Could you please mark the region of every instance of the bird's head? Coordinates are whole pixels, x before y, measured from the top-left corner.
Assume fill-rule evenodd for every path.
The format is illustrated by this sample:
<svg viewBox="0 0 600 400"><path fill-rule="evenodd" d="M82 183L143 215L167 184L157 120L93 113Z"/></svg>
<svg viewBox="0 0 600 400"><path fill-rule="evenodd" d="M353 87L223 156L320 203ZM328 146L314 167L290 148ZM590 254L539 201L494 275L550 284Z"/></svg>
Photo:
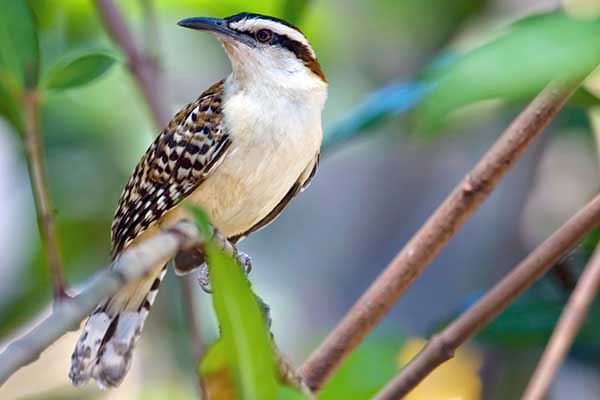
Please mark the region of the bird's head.
<svg viewBox="0 0 600 400"><path fill-rule="evenodd" d="M217 37L222 43L231 61L233 72L237 80L268 85L274 85L290 89L310 90L326 88L327 83L315 53L306 37L298 28L283 20L265 15L246 13L240 13L223 19L202 17L185 19L179 22L181 26L198 30L206 31Z"/></svg>

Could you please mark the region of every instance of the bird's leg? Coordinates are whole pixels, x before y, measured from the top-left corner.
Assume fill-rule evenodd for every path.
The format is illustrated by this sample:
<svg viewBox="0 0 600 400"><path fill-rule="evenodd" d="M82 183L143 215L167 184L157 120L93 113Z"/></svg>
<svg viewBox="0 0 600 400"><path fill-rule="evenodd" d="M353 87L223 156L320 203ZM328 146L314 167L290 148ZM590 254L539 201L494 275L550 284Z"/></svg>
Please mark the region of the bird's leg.
<svg viewBox="0 0 600 400"><path fill-rule="evenodd" d="M252 271L252 262L250 257L245 253L238 251L235 245L228 240L221 232L216 229L214 229L213 239L217 245L229 255L234 258L247 276ZM203 291L207 293L213 293L210 285L209 268L205 261L200 267L198 281Z"/></svg>

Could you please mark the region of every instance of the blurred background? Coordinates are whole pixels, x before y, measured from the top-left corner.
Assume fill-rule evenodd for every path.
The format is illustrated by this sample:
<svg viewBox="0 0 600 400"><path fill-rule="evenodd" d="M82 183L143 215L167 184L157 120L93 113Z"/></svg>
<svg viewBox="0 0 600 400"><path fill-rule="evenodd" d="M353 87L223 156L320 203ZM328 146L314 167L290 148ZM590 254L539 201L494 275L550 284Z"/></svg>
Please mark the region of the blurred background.
<svg viewBox="0 0 600 400"><path fill-rule="evenodd" d="M163 99L173 113L229 72L229 62L216 40L208 35L179 28L175 22L189 16L227 16L244 10L287 18L299 26L312 42L331 86L323 119L329 139L319 172L309 189L296 198L276 222L244 241L240 248L252 257L254 268L250 277L255 289L271 307L275 339L296 366L303 361L509 123L540 86L527 87L537 70L517 72L509 77L516 87L511 93L499 90L463 101L468 104L442 123L430 116L437 112L418 106L423 96L422 84L437 74L452 73L453 60L493 41L520 18L565 7L569 14L590 19L600 14L599 1L519 0L379 0L248 1L236 0L117 0L139 43L152 49L159 59L164 76ZM403 297L325 389L321 398L365 399L375 392L409 360L425 339L465 309L598 191L600 178L594 128L598 119L593 76L580 102L572 102L512 170L489 199ZM158 131L119 51L105 34L92 1L73 0L31 0L39 28L42 70L71 51L103 50L119 59L100 79L69 91L49 91L44 99L41 122L50 191L56 213L59 244L68 280L75 288L110 261L110 222L120 193L133 168ZM521 394L590 250L583 245L521 298L451 361L410 394L410 399L511 399ZM77 333L68 333L34 363L16 373L0 390L1 399L186 399L196 397L194 361L190 354L179 278L169 273L148 321L129 374L121 388L103 393L91 385L74 390L66 377ZM9 341L51 303L51 288L37 227L22 139L9 123L0 119L0 206L0 341ZM551 390L549 399L600 399L599 309L597 305ZM198 290L193 296L201 305L201 333L206 346L218 335L209 296ZM495 71L484 69L457 88L483 87ZM525 52L547 66L556 54L534 46ZM495 53L501 60L509 62L521 53ZM157 32L148 29L149 12L157 17ZM513 40L522 44L517 31Z"/></svg>

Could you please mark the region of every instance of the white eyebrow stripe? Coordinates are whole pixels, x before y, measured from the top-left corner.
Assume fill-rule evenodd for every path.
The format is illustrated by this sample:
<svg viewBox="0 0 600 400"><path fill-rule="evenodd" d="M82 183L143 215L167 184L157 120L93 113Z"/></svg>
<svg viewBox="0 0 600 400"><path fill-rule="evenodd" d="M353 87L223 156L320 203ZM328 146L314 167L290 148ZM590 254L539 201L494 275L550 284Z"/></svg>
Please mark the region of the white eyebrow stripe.
<svg viewBox="0 0 600 400"><path fill-rule="evenodd" d="M300 32L292 28L278 22L264 19L252 18L246 18L239 21L228 24L232 28L241 31L246 31L255 32L261 29L269 29L277 34L283 35L306 46L310 51L313 58L317 58L305 36Z"/></svg>

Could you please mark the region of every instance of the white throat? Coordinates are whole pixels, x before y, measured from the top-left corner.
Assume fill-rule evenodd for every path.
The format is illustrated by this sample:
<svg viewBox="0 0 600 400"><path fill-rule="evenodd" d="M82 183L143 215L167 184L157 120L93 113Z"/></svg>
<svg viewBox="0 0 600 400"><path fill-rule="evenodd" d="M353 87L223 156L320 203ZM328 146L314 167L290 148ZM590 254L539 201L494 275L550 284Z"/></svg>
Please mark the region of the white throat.
<svg viewBox="0 0 600 400"><path fill-rule="evenodd" d="M327 95L327 83L313 73L299 60L287 54L286 50L274 48L260 51L241 44L233 44L223 40L223 44L232 66L232 73L227 80L231 90L241 90L252 92L255 96L268 100L281 96L293 102L307 103L303 106L312 106L321 111L324 105Z"/></svg>

